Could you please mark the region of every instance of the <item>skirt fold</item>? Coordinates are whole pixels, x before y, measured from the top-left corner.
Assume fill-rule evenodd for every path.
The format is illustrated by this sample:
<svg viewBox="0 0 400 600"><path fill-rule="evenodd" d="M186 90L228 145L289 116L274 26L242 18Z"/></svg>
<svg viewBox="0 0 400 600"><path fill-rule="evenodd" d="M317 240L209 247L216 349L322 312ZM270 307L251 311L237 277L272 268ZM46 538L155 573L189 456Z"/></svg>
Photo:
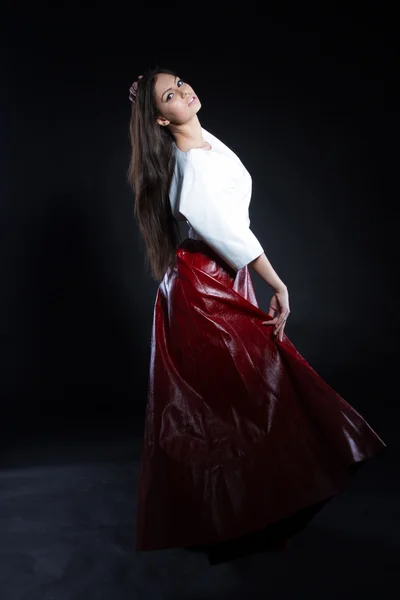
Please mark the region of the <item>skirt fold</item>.
<svg viewBox="0 0 400 600"><path fill-rule="evenodd" d="M272 317L259 309L248 267L236 272L203 241L187 238L177 249L175 266L169 268L157 291L154 310L148 392L139 479L135 546L137 551L178 547L207 552L210 563L214 564L262 548L277 551L286 548L286 540L302 529L323 506L350 482L358 466L387 446L361 415L325 382L299 353L285 334L282 343L273 337L273 328L260 324Z"/></svg>

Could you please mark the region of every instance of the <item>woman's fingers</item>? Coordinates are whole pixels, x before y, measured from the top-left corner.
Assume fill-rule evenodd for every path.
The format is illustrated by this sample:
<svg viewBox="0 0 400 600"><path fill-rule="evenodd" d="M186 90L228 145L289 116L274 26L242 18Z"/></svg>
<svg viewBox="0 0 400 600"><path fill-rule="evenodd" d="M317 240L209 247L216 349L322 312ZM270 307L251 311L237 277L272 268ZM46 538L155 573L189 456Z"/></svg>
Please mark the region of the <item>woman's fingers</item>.
<svg viewBox="0 0 400 600"><path fill-rule="evenodd" d="M283 327L285 326L285 320L278 322L274 331L274 335L278 336L278 335L282 328Z"/></svg>
<svg viewBox="0 0 400 600"><path fill-rule="evenodd" d="M285 289L275 293L270 302L268 316L271 317L268 321L263 321L262 325L274 325L274 335L277 336L280 341L283 341L283 333L286 322L290 312L288 294L286 287ZM276 316L273 315L277 312Z"/></svg>
<svg viewBox="0 0 400 600"><path fill-rule="evenodd" d="M277 321L278 317L276 317L272 319L267 321L262 322L262 324L269 325L273 325L277 323Z"/></svg>
<svg viewBox="0 0 400 600"><path fill-rule="evenodd" d="M290 311L285 311L285 312L269 320L261 322L263 323L261 324L270 325L275 325L276 323L277 329L284 321L285 323L287 319Z"/></svg>
<svg viewBox="0 0 400 600"><path fill-rule="evenodd" d="M289 312L283 320L282 318L282 322L278 324L274 333L275 333L280 341L283 341L283 336L284 330L288 316Z"/></svg>
<svg viewBox="0 0 400 600"><path fill-rule="evenodd" d="M274 333L279 340L283 342L283 338L284 328L286 324L286 321L284 321L276 330Z"/></svg>
<svg viewBox="0 0 400 600"><path fill-rule="evenodd" d="M273 334L277 336L280 341L283 341L283 334L287 319L290 311L284 311L286 312L267 321L262 322L263 325L275 325L275 328Z"/></svg>

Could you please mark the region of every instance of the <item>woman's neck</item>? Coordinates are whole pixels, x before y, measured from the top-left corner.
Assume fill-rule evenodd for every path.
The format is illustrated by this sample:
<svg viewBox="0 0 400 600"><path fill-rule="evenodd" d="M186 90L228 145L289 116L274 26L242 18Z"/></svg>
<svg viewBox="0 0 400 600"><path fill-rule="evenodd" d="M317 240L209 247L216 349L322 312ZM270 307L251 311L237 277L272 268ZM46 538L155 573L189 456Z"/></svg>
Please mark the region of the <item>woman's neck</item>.
<svg viewBox="0 0 400 600"><path fill-rule="evenodd" d="M179 149L186 151L190 149L202 147L207 145L207 141L203 137L202 128L198 119L197 116L189 122L182 125L174 126L171 131L175 139L175 142Z"/></svg>

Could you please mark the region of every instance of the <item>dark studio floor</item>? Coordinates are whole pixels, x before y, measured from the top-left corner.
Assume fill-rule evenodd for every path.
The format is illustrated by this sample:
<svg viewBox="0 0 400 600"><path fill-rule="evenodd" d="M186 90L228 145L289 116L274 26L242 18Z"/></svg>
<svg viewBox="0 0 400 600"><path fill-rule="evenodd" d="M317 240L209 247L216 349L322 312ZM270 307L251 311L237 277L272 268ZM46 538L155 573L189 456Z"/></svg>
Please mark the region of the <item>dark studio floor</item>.
<svg viewBox="0 0 400 600"><path fill-rule="evenodd" d="M204 556L182 549L135 553L133 547L136 490L141 442L139 434L82 434L43 436L40 440L20 434L12 439L3 438L0 469L0 600L190 600L259 598L320 600L384 598L399 587L400 558L399 523L400 492L394 452L388 448L362 468L351 486L327 504L302 533L294 536L286 553L258 554L211 567Z"/></svg>

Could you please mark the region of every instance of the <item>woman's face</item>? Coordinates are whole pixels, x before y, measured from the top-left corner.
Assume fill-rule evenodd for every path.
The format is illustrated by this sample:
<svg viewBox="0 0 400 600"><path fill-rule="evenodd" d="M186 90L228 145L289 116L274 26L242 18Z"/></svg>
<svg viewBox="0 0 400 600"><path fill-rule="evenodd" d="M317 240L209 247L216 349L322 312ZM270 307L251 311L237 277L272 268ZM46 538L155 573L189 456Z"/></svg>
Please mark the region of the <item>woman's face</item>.
<svg viewBox="0 0 400 600"><path fill-rule="evenodd" d="M179 77L163 73L159 73L156 79L154 89L156 100L156 107L159 114L157 121L160 125L177 124L181 124L185 123L189 120L199 111L201 104L190 85L183 81Z"/></svg>

